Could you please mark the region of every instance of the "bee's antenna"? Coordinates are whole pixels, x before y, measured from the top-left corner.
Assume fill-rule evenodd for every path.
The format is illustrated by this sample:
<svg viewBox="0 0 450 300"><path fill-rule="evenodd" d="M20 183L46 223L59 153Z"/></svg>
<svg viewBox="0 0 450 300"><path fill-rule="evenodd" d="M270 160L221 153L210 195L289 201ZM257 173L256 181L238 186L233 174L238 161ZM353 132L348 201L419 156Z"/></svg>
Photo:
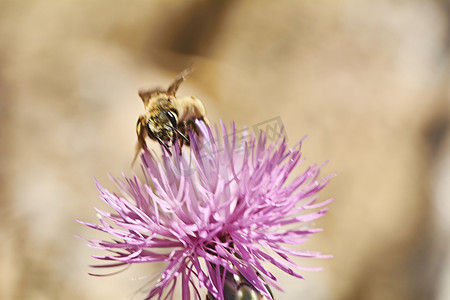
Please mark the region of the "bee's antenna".
<svg viewBox="0 0 450 300"><path fill-rule="evenodd" d="M172 129L182 137L185 141L189 142L189 139L176 128L174 126L170 125L169 125L171 129Z"/></svg>
<svg viewBox="0 0 450 300"><path fill-rule="evenodd" d="M155 137L159 143L161 145L162 145L169 154L172 155L171 151L169 149L168 145L162 141L159 137Z"/></svg>
<svg viewBox="0 0 450 300"><path fill-rule="evenodd" d="M137 143L136 148L136 153L133 160L131 164L131 166L133 166L137 158L141 152L141 148L139 144L140 143Z"/></svg>

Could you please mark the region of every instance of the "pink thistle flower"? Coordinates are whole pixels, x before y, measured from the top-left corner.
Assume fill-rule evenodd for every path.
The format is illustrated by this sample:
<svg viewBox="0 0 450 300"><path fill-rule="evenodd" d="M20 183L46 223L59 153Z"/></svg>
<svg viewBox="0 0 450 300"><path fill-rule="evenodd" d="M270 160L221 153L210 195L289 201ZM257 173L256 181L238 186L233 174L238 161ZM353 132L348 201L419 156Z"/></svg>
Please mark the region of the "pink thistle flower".
<svg viewBox="0 0 450 300"><path fill-rule="evenodd" d="M273 299L269 286L279 289L276 278L264 265L271 264L294 277L303 278L297 271L304 269L295 263L289 256L324 258L329 256L311 252L293 250L288 246L301 244L320 229L311 229L311 222L326 213L326 207L333 199L318 202L317 193L327 185L331 176L319 178L320 166L311 165L299 176L287 183L288 176L301 162L301 141L290 150L282 138L270 143L262 132L258 139L253 135L238 140L234 125L228 135L226 127L222 124L222 137L218 131L198 122L202 138L191 134L191 148L183 148L183 154L175 142L172 148L173 156L165 152L159 162L148 150L141 155L144 183L135 176L121 180L113 179L120 190L120 195L113 194L97 184L102 199L114 209L115 213L98 210L100 224L81 223L111 235L113 241L87 240L91 246L110 251L111 255L93 256L98 259L115 262L103 267L152 262L166 262L167 266L146 298L172 298L177 281L181 279L182 299L190 299L192 293L196 299L201 299L199 288L204 287L208 290L208 299L226 299L230 288L237 290L244 286L260 296Z"/></svg>

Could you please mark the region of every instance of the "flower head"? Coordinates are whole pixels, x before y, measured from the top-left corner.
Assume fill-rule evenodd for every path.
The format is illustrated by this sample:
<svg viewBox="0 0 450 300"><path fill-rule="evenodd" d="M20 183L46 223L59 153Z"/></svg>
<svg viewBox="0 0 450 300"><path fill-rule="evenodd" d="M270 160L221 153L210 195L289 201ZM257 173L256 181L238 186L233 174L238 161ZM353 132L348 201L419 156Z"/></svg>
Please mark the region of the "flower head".
<svg viewBox="0 0 450 300"><path fill-rule="evenodd" d="M300 268L289 256L325 257L317 253L294 250L288 246L302 244L311 234L321 230L310 228L311 222L324 214L331 199L318 203L317 193L327 185L330 176L319 178L320 167L313 165L288 183L288 176L301 162L301 141L293 148L289 150L284 139L268 142L264 134L238 139L233 125L230 134L222 123L222 134L202 123L198 123L201 132L200 137L191 134L191 147L180 150L175 142L170 156L166 151L160 160L146 150L141 156L144 179L140 180L135 176L121 180L114 179L120 191L120 195L113 194L97 184L101 198L114 209L115 213L97 210L100 216L99 225L81 222L90 227L107 233L113 237L112 241L88 240L92 246L110 251L112 255L94 256L100 260L114 261L113 265L152 262L166 262L167 266L148 295L148 299L155 297L172 297L177 280L181 280L182 299L190 299L191 294L200 299L199 288L205 286L210 296L223 300L225 282L233 276L240 276L249 286L268 299L272 299L269 285L278 288L276 278L266 267L271 264L293 276L303 278L298 272Z"/></svg>

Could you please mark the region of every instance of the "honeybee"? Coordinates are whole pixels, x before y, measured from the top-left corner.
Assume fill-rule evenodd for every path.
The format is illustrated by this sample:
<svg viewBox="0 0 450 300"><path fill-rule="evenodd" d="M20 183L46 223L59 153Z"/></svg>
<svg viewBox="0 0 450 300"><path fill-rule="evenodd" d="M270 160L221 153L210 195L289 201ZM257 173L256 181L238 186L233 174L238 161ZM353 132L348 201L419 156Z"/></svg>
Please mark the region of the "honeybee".
<svg viewBox="0 0 450 300"><path fill-rule="evenodd" d="M206 115L206 110L202 102L196 96L189 96L180 98L175 96L180 84L192 73L192 68L188 68L179 74L171 85L166 90L159 88L153 89L139 90L138 94L142 100L145 108L145 113L139 116L136 126L136 130L138 141L136 149L136 154L133 161L133 164L142 149L148 149L145 140L146 136L162 145L169 154L171 154L169 149L170 143L174 143L178 141L181 149L184 144L189 145L189 131L199 133L195 120L201 120L207 122Z"/></svg>

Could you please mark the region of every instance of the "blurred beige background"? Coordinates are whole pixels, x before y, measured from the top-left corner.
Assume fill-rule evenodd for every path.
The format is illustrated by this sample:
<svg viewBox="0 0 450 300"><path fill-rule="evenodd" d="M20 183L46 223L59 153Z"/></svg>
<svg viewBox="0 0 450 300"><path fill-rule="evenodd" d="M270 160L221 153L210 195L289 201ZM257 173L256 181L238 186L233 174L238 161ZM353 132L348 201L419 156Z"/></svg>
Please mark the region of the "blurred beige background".
<svg viewBox="0 0 450 300"><path fill-rule="evenodd" d="M449 245L450 221L449 54L449 3L444 1L139 1L0 1L0 299L142 299L145 293L136 291L160 265L133 267L117 275L104 278L90 277L88 264L96 263L89 255L99 254L73 235L93 237L97 234L75 222L76 218L95 222L93 206L102 207L93 181L94 177L110 188L107 172L119 176L121 171L130 174L135 142L135 122L143 107L136 90L143 87L167 86L178 72L194 62L197 70L179 91L179 95L196 95L205 102L211 122L235 120L239 127L254 125L276 117L282 119L291 145L308 133L303 150L309 164L330 160L323 174L338 173L321 197L336 197L328 215L316 223L325 231L313 237L303 248L335 254L333 260L298 260L300 264L325 267L323 272L305 272L306 281L299 281L277 272L285 293L275 291L276 299L397 299L450 299L450 272Z"/></svg>

